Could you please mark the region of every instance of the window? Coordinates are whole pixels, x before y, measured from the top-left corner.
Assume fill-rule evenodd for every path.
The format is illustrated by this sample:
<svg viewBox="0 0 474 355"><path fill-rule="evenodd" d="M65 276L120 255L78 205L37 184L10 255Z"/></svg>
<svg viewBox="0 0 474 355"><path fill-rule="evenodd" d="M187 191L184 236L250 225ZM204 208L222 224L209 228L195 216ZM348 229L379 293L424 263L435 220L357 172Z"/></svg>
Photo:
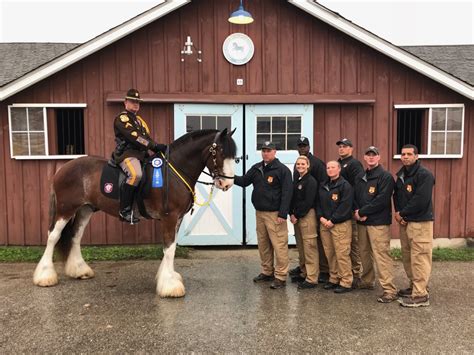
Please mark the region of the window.
<svg viewBox="0 0 474 355"><path fill-rule="evenodd" d="M422 157L429 158L461 158L463 153L464 106L461 104L451 104L447 105L394 105L397 112L397 154L399 154L403 145L408 144L413 144L418 147L419 153Z"/></svg>
<svg viewBox="0 0 474 355"><path fill-rule="evenodd" d="M84 111L85 104L15 104L8 107L9 111L9 121L11 157L17 159L68 159L77 157L85 154L84 129Z"/></svg>
<svg viewBox="0 0 474 355"><path fill-rule="evenodd" d="M292 150L296 149L298 138L301 136L302 116L257 116L257 131L256 148L258 151L265 141L272 141L276 146L277 150Z"/></svg>
<svg viewBox="0 0 474 355"><path fill-rule="evenodd" d="M231 116L202 115L202 116L191 115L186 117L186 132L188 133L196 130L205 129L213 129L222 130L226 128L230 131L231 129Z"/></svg>

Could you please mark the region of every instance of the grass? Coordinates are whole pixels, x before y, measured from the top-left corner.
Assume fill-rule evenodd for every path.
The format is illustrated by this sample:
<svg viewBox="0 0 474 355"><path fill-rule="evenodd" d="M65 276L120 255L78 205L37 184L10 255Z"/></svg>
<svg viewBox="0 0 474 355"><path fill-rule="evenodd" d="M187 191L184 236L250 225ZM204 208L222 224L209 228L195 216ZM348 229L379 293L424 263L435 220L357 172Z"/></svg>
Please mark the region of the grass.
<svg viewBox="0 0 474 355"><path fill-rule="evenodd" d="M160 260L163 256L163 250L161 246L85 246L81 248L83 256L86 261L107 261L130 260ZM29 247L7 246L5 247L0 247L0 262L38 262L44 251L45 247ZM182 247L176 247L176 258L186 258L189 253L189 249Z"/></svg>
<svg viewBox="0 0 474 355"><path fill-rule="evenodd" d="M474 261L474 248L469 247L452 249L453 248L440 248L438 247L433 249L433 253L432 257L433 261ZM397 248L391 250L391 255L393 259L397 260L401 260L401 249Z"/></svg>

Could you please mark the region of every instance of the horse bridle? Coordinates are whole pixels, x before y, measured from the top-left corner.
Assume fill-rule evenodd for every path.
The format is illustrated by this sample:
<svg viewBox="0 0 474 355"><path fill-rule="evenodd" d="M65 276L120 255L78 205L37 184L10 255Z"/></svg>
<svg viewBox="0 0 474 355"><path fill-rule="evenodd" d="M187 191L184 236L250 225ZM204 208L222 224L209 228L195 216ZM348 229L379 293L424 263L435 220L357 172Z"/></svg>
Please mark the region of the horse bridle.
<svg viewBox="0 0 474 355"><path fill-rule="evenodd" d="M212 159L214 165L213 170L209 169L210 173L207 172L203 170L203 174L204 173L214 179L235 179L235 176L230 177L219 173L217 166L217 150L218 146L217 141L218 136L219 138L220 132L218 132L215 137L213 142L209 148L209 154L205 161L207 162L210 156ZM213 184L211 183L202 182L198 180L197 182L207 184Z"/></svg>

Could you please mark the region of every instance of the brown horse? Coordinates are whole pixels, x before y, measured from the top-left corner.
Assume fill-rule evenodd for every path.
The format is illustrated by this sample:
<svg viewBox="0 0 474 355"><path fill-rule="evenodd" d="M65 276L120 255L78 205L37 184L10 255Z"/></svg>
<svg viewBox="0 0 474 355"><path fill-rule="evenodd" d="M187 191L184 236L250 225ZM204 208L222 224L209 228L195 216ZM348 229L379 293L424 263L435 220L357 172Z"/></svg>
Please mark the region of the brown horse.
<svg viewBox="0 0 474 355"><path fill-rule="evenodd" d="M54 175L50 199L50 222L46 249L34 273L33 280L37 286L52 286L58 284L58 277L53 264L53 252L57 242L65 260L65 272L67 276L79 279L86 279L94 277L94 272L86 263L81 255L80 242L84 231L93 213L99 210L114 216L118 216L119 202L104 196L100 190L100 178L103 167L107 163L105 159L93 157L83 157L68 162ZM233 132L228 133L226 128L222 132L215 130L204 130L188 133L171 144L169 160L188 184L193 191L196 182L203 169L207 166L213 177L215 186L225 191L232 186L234 173L233 166L236 153L236 145L231 136ZM174 271L174 259L176 247L176 236L183 217L193 204L193 195L183 181L174 173L170 172L168 181L169 189L167 211L164 210L163 199L165 195L163 188L152 188L148 197L144 200L147 213L154 219L160 219L163 233L164 256L157 274L157 293L162 297L182 297L186 293L181 275Z"/></svg>

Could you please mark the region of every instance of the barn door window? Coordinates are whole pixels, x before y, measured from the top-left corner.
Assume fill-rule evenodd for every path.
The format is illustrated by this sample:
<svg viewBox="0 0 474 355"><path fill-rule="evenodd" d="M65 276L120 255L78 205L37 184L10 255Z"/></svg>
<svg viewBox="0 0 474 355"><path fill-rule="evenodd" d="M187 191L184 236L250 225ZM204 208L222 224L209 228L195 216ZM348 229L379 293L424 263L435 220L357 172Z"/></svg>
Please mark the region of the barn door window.
<svg viewBox="0 0 474 355"><path fill-rule="evenodd" d="M256 150L260 150L260 148L265 141L272 141L276 146L277 150L292 150L296 149L298 139L302 134L302 116L257 116L257 129Z"/></svg>
<svg viewBox="0 0 474 355"><path fill-rule="evenodd" d="M186 117L186 132L188 133L196 130L205 129L213 129L222 130L226 127L230 132L231 128L231 116L211 115L190 115Z"/></svg>
<svg viewBox="0 0 474 355"><path fill-rule="evenodd" d="M15 104L8 107L9 117L10 149L11 157L17 159L71 159L85 154L84 133L84 110L85 104Z"/></svg>
<svg viewBox="0 0 474 355"><path fill-rule="evenodd" d="M413 144L418 147L421 157L430 158L462 158L463 154L464 112L464 105L460 104L451 104L447 105L394 105L397 112L397 154L399 154L403 145L408 144Z"/></svg>

